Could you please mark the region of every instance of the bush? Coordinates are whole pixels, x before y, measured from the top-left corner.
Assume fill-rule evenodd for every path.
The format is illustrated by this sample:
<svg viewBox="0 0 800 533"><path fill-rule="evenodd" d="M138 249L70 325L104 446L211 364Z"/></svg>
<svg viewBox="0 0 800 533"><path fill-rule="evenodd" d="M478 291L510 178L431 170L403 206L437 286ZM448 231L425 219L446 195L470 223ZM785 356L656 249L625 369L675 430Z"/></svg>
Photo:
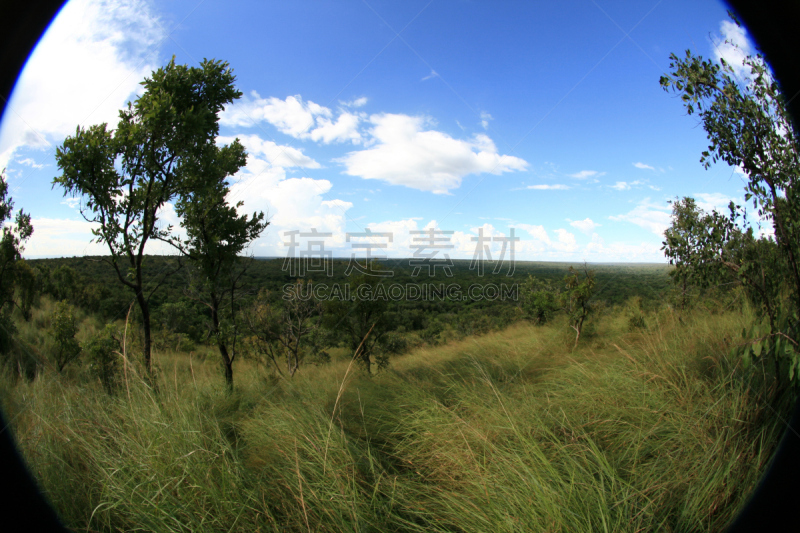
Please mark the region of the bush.
<svg viewBox="0 0 800 533"><path fill-rule="evenodd" d="M51 329L55 342L55 346L52 356L57 370L60 374L68 364L78 358L81 352L81 346L75 338L78 329L74 315L74 310L72 306L68 304L66 300L63 300L57 304L52 318Z"/></svg>
<svg viewBox="0 0 800 533"><path fill-rule="evenodd" d="M102 331L91 336L83 346L88 362L88 370L93 377L99 379L109 394L113 393L119 382L120 368L119 361L121 349L117 331L113 324L107 324Z"/></svg>

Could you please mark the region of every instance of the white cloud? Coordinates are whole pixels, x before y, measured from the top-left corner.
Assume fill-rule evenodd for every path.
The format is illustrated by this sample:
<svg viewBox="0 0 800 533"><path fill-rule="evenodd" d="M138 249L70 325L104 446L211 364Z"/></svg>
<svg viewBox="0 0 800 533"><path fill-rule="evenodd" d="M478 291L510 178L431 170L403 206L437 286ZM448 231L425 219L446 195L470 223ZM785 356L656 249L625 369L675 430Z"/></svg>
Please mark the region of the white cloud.
<svg viewBox="0 0 800 533"><path fill-rule="evenodd" d="M25 158L25 159L18 160L17 163L24 165L29 166L36 169L40 169L44 168L44 164L37 164L33 159L29 158Z"/></svg>
<svg viewBox="0 0 800 533"><path fill-rule="evenodd" d="M600 172L592 170L583 170L576 173L567 175L570 177L578 179L585 179L591 177L600 177L606 174L605 172Z"/></svg>
<svg viewBox="0 0 800 533"><path fill-rule="evenodd" d="M744 78L750 74L749 69L743 68L743 61L747 55L752 55L753 51L747 36L746 30L732 22L725 20L720 23L721 41L712 43L713 48L713 52L717 60L724 59L728 64L732 66L737 76Z"/></svg>
<svg viewBox="0 0 800 533"><path fill-rule="evenodd" d="M671 210L670 205L652 204L647 197L629 213L615 216L609 216L609 220L629 222L644 228L659 236L663 236L664 231L668 228L671 222Z"/></svg>
<svg viewBox="0 0 800 533"><path fill-rule="evenodd" d="M609 186L614 189L622 191L623 190L627 190L631 188L630 184L624 181L619 181L614 185Z"/></svg>
<svg viewBox="0 0 800 533"><path fill-rule="evenodd" d="M264 212L270 224L260 238L251 245L251 251L258 256L271 255L285 257L288 249L284 244L290 240L283 232L298 230L309 233L313 227L320 233L330 232L332 236L323 239L326 251L344 244L346 221L346 212L354 204L339 199L325 200L324 198L332 188L332 182L323 179L317 180L306 177L284 179L279 169L236 182L232 185L229 197L229 204L239 200L245 202L239 211L243 213ZM301 241L302 250L307 246Z"/></svg>
<svg viewBox="0 0 800 533"><path fill-rule="evenodd" d="M594 222L589 218L586 219L578 221L571 221L570 225L578 229L584 233L588 235L594 232L595 229L601 225Z"/></svg>
<svg viewBox="0 0 800 533"><path fill-rule="evenodd" d="M35 232L25 246L24 256L29 258L40 257L57 257L83 255L108 255L108 248L104 245L90 242L94 237L90 231L98 225L81 220L42 218L34 218L31 222Z"/></svg>
<svg viewBox="0 0 800 533"><path fill-rule="evenodd" d="M528 162L516 157L498 154L495 145L489 137L483 134L475 135L471 141L457 140L442 132L424 129L426 122L424 118L398 114L375 114L368 119L373 126L370 131L372 148L351 152L337 160L346 166L345 174L370 179L377 179L393 184L445 195L451 190L459 187L464 176L470 174L491 173L496 175L526 168Z"/></svg>
<svg viewBox="0 0 800 533"><path fill-rule="evenodd" d="M536 240L543 242L549 245L551 242L549 237L546 231L542 225L516 224L516 227L522 229L532 236Z"/></svg>
<svg viewBox="0 0 800 533"><path fill-rule="evenodd" d="M561 184L555 184L551 185L545 184L541 184L537 185L526 186L527 189L540 190L566 190L570 188L569 186Z"/></svg>
<svg viewBox="0 0 800 533"><path fill-rule="evenodd" d="M361 143L362 139L358 126L362 119L361 115L340 110L338 118L334 121L332 110L311 101L304 102L300 95L289 96L284 101L275 97L262 98L253 90L251 94L227 106L220 115L220 123L227 126L240 126L249 127L261 122L268 122L283 133L298 139L308 139L325 143L350 141L355 144ZM358 98L354 104L363 100Z"/></svg>
<svg viewBox="0 0 800 533"><path fill-rule="evenodd" d="M300 150L289 146L279 145L271 141L266 141L262 139L256 134L238 136L241 143L245 148L248 154L248 166L252 157L263 160L274 167L290 167L313 168L320 168L320 164L312 158L307 156ZM237 137L233 136L221 136L216 139L218 145L228 145Z"/></svg>
<svg viewBox="0 0 800 533"><path fill-rule="evenodd" d="M493 120L493 118L489 113L485 112L481 112L480 114L481 122L481 126L482 126L484 130L488 129L489 122L487 121L492 120Z"/></svg>
<svg viewBox="0 0 800 533"><path fill-rule="evenodd" d="M335 122L325 117L317 117L317 127L310 132L310 138L315 141L327 144L334 142L350 141L354 144L360 144L362 140L361 134L358 130L358 126L361 119L359 115L347 112L342 112Z"/></svg>
<svg viewBox="0 0 800 533"><path fill-rule="evenodd" d="M697 207L709 213L714 210L722 214L729 214L728 206L732 200L735 203L740 203L741 200L733 198L721 193L695 193L694 196Z"/></svg>
<svg viewBox="0 0 800 533"><path fill-rule="evenodd" d="M120 107L143 89L138 83L155 69L153 50L166 34L147 2L133 0L72 0L63 7L32 54L20 77L9 104L0 132L0 166L7 164L16 149L22 146L43 147L60 143L63 138L74 133L78 123L86 126L103 122L116 126Z"/></svg>
<svg viewBox="0 0 800 533"><path fill-rule="evenodd" d="M651 166L641 162L635 162L637 163L633 163L633 166L640 169L644 169L655 170L655 168Z"/></svg>
<svg viewBox="0 0 800 533"><path fill-rule="evenodd" d="M354 100L346 102L339 102L345 107L352 107L354 108L363 107L368 101L367 97L361 97Z"/></svg>
<svg viewBox="0 0 800 533"><path fill-rule="evenodd" d="M571 251L575 248L576 242L575 235L562 228L554 230L558 237L559 243L563 244L568 249L565 251Z"/></svg>

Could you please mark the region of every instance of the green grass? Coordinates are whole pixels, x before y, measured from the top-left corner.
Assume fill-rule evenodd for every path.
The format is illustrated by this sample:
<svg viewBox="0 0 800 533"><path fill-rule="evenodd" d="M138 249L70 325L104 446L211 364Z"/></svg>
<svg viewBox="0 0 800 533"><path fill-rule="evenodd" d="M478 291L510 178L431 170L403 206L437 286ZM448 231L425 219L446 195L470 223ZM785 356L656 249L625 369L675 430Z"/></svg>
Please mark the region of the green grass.
<svg viewBox="0 0 800 533"><path fill-rule="evenodd" d="M793 398L765 400L770 379L756 371L745 374L727 355L730 339L754 318L748 313L676 314L664 310L646 315L647 328L630 331L625 313L605 313L573 352L571 331L559 320L542 328L519 324L504 331L411 352L394 359L388 370L370 378L338 353L330 365L303 368L292 381L278 380L245 360L235 365L236 391L227 395L214 352L191 355L157 350L158 394L145 386L134 363L127 367L127 378L113 398L75 368L67 376L43 375L31 382L3 380L0 397L31 468L65 522L76 531L437 531L458 532L567 531L721 531L746 501L778 442ZM33 333L21 327L20 336L33 339Z"/></svg>

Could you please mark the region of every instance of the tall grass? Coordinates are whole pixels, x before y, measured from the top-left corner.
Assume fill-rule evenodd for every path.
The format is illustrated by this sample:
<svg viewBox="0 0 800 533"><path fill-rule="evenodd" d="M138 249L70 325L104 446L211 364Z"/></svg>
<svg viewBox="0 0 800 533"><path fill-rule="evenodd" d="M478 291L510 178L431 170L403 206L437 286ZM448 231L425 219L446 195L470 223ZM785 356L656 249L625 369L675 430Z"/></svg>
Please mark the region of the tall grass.
<svg viewBox="0 0 800 533"><path fill-rule="evenodd" d="M507 330L433 348L422 348L394 359L388 370L370 378L346 361L302 369L293 380L277 380L246 361L236 362L236 392L227 395L216 358L157 351L158 393L149 388L131 363L126 382L113 397L91 380L50 373L30 382L6 380L0 390L2 401L29 465L67 525L77 531L538 531L720 531L743 505L765 467L784 428L792 398L768 396L769 376L744 372L727 356L730 339L754 318L749 313L683 314L662 311L645 315L648 327L630 330L625 314L607 313L573 351L570 330L558 321L543 328L519 324Z"/></svg>

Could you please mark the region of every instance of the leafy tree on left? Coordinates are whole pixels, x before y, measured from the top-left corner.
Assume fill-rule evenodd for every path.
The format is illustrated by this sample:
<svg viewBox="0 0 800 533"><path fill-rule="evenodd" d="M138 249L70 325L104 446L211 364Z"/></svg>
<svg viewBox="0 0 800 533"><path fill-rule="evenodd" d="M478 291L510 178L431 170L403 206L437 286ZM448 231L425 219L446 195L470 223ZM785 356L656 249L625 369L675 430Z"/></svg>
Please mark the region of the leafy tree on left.
<svg viewBox="0 0 800 533"><path fill-rule="evenodd" d="M24 243L33 234L33 228L30 221L30 215L21 210L17 211L13 224L6 224L12 220L14 209L13 199L8 196L8 186L5 176L5 169L0 174L0 226L2 233L0 239L0 354L6 354L10 351L12 337L15 330L11 318L11 314L15 305L15 289L24 278L27 270L23 267L24 263L21 256L24 247Z"/></svg>
<svg viewBox="0 0 800 533"><path fill-rule="evenodd" d="M86 128L78 127L74 136L68 137L55 153L58 166L63 173L52 182L62 187L66 196L81 197L81 214L88 221L96 224L95 241L106 244L110 253L104 260L112 266L120 282L133 292L143 320L143 359L149 373L151 368L150 298L171 271L149 284L142 274L146 245L151 240L159 240L179 248L180 242L171 225L159 224L160 210L168 203L186 195L190 187L199 186L198 180L219 180L219 174L202 172L221 151L214 142L219 130L219 111L243 94L234 87L235 77L226 62L205 59L199 68L175 64L174 58L164 67L160 68L142 82L144 93L120 112L120 118L115 131L109 131L105 123Z"/></svg>

